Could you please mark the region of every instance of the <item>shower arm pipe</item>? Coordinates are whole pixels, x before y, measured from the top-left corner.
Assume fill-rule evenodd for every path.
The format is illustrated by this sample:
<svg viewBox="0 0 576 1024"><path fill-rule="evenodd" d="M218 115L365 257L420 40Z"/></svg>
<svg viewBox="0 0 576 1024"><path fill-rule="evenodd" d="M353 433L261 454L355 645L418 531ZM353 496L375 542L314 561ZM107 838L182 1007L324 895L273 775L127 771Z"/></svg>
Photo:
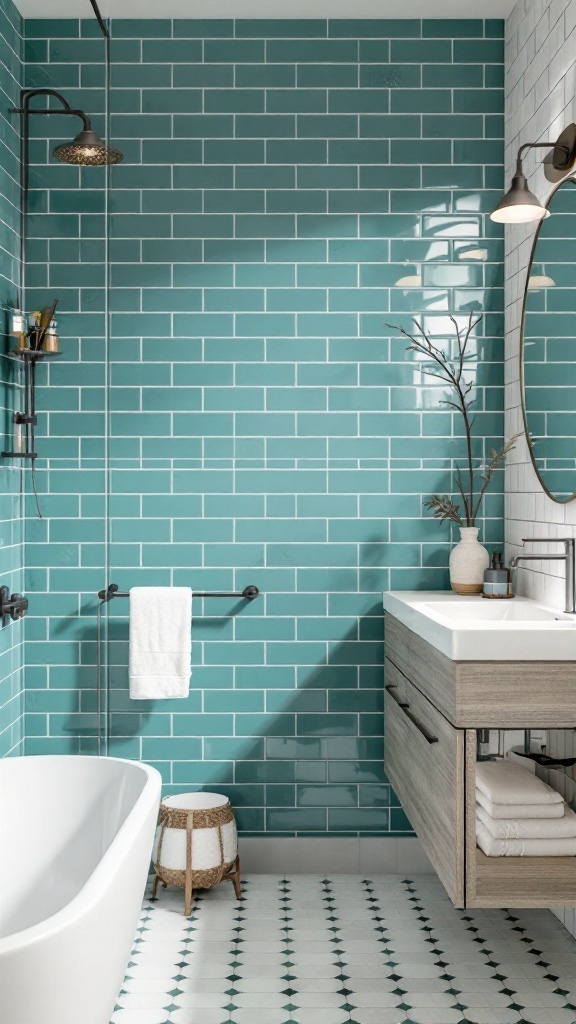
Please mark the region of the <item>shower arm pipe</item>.
<svg viewBox="0 0 576 1024"><path fill-rule="evenodd" d="M11 112L20 114L21 127L20 141L21 187L20 222L20 282L18 292L18 308L23 311L24 305L25 272L29 183L29 121L30 115L35 114L47 116L52 115L76 116L81 119L85 130L91 130L90 118L82 111L71 107L63 95L58 91L47 88L23 89L20 94L20 107L12 108ZM54 97L62 104L62 108L37 108L29 106L31 99L37 96Z"/></svg>
<svg viewBox="0 0 576 1024"><path fill-rule="evenodd" d="M110 39L109 32L98 6L96 0L90 0L91 6L92 6L95 17L105 39L108 40Z"/></svg>

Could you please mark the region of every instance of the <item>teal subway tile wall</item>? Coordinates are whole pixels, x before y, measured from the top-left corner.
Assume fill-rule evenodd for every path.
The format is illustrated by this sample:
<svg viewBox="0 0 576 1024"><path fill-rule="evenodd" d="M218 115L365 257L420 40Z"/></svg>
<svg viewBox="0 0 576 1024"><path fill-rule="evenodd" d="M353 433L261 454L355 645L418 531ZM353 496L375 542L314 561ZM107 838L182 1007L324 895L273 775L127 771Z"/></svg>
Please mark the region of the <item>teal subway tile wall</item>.
<svg viewBox="0 0 576 1024"><path fill-rule="evenodd" d="M103 122L108 98L110 137L126 156L107 178L100 168L62 168L47 160L46 136L36 136L29 306L60 296L63 358L49 367L42 392L39 479L44 520L27 519L28 674L27 752L96 750L96 591L106 585L189 585L198 590L239 590L256 583L262 594L254 603L209 599L194 602L192 681L188 700L134 703L127 692L128 603L120 598L107 607L103 655L110 688L110 753L149 760L162 771L167 793L203 786L229 793L245 834L334 835L406 834L411 829L383 773L383 589L448 587L449 530L424 514L421 501L433 491L451 492L453 463L465 453L459 421L390 324L407 327L415 315L437 336L451 330L449 317L483 312L469 369L476 379L477 459L503 437L503 236L487 215L503 185L503 23L418 21L113 21L109 97L101 44L91 22L27 21L28 81L60 87ZM481 529L489 546L502 543L502 497L491 495Z"/></svg>
<svg viewBox="0 0 576 1024"><path fill-rule="evenodd" d="M3 440L1 450L12 448L13 412L20 407L21 381L17 364L3 355L16 341L10 337L10 312L16 305L19 276L19 137L17 120L8 108L17 107L22 74L22 18L10 0L0 0L0 306L2 342L0 360L0 404ZM0 630L0 756L22 752L24 739L23 656L24 648L23 623L19 620ZM13 460L0 459L0 586L7 586L10 593L23 591L24 531L20 465Z"/></svg>

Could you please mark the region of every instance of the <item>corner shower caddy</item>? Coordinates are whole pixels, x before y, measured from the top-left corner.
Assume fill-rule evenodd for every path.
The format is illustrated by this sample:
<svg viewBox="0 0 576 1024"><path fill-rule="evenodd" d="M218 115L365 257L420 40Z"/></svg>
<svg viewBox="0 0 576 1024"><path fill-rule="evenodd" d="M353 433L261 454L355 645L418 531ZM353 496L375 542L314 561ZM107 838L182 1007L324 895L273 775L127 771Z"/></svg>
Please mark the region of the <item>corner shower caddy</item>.
<svg viewBox="0 0 576 1024"><path fill-rule="evenodd" d="M6 353L6 357L21 364L24 370L24 409L13 412L13 424L24 427L24 446L22 450L6 450L1 452L1 458L12 458L27 459L33 462L37 457L34 441L34 429L37 423L36 408L36 365L40 361L61 356L61 352L50 352L24 348L26 349L13 349Z"/></svg>

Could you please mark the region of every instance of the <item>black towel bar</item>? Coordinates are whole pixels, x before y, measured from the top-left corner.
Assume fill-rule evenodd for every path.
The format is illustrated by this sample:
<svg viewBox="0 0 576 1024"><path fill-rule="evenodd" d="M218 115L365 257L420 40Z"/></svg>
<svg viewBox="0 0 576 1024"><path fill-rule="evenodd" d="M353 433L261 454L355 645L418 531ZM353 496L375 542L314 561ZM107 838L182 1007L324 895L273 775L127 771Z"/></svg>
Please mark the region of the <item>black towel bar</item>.
<svg viewBox="0 0 576 1024"><path fill-rule="evenodd" d="M241 592L192 592L192 597L197 598L210 598L233 597L242 598L251 601L258 597L260 592L257 586L249 585ZM129 592L120 592L117 584L109 584L106 590L102 590L98 592L98 598L105 603L116 597L129 597Z"/></svg>

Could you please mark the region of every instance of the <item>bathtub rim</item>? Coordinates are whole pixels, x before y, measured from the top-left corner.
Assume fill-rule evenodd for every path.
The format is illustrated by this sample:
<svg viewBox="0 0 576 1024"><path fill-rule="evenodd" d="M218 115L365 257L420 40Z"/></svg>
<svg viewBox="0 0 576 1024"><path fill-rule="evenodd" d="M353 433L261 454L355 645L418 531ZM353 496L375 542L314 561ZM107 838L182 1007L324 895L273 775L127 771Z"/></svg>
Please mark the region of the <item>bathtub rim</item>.
<svg viewBox="0 0 576 1024"><path fill-rule="evenodd" d="M0 938L0 955L11 953L54 935L72 925L96 905L109 880L114 863L120 860L128 851L132 837L140 830L151 811L160 800L162 783L161 773L146 762L114 757L98 757L94 755L39 754L35 755L23 755L5 760L13 763L20 760L46 762L75 762L79 759L89 763L113 762L139 769L147 777L141 792L101 859L77 894L63 907L55 913L34 925Z"/></svg>

